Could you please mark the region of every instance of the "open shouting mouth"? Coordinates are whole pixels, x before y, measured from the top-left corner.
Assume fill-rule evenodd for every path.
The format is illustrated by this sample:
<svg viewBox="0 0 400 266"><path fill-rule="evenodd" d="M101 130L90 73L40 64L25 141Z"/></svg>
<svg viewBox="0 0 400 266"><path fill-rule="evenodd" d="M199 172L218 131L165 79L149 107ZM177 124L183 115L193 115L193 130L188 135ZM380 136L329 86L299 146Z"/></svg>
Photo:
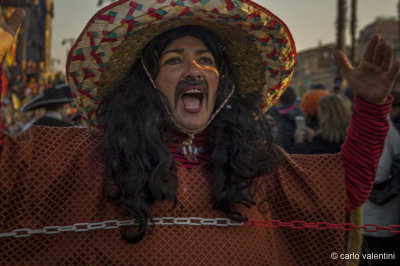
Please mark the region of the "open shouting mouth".
<svg viewBox="0 0 400 266"><path fill-rule="evenodd" d="M175 96L175 108L177 108L179 103L181 103L183 108L186 112L192 113L196 113L202 110L207 98L208 92L207 84L203 81L191 81L183 80L178 83Z"/></svg>

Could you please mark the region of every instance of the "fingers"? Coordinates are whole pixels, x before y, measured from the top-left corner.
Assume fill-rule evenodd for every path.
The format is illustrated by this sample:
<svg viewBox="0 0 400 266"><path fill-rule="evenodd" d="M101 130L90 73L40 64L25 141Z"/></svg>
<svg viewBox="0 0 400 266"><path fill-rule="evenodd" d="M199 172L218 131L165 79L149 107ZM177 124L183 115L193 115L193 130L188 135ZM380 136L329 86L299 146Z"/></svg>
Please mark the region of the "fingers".
<svg viewBox="0 0 400 266"><path fill-rule="evenodd" d="M400 68L400 62L398 59L392 66L390 70L389 71L388 76L389 80L390 80L394 81L396 78L399 72Z"/></svg>
<svg viewBox="0 0 400 266"><path fill-rule="evenodd" d="M13 35L15 35L15 34L22 23L25 16L25 12L24 9L20 8L17 8L13 13L9 19L8 19L7 23L10 28L12 32L9 32Z"/></svg>
<svg viewBox="0 0 400 266"><path fill-rule="evenodd" d="M335 50L334 53L335 60L340 69L345 76L346 76L347 73L353 69L353 67L348 58L343 52L339 50Z"/></svg>
<svg viewBox="0 0 400 266"><path fill-rule="evenodd" d="M364 57L364 62L363 66L371 71L375 70L375 71L379 69L380 71L387 72L392 67L393 49L391 45L390 45L377 34L369 43L366 51Z"/></svg>
<svg viewBox="0 0 400 266"><path fill-rule="evenodd" d="M386 43L385 47L381 50L383 50L383 56L381 66L382 70L386 72L387 71L389 70L392 64L393 50L392 46Z"/></svg>
<svg viewBox="0 0 400 266"><path fill-rule="evenodd" d="M384 55L384 47L386 46L386 42L382 39L380 38L378 41L378 42L375 47L373 54L372 61L375 65L379 65L382 63Z"/></svg>
<svg viewBox="0 0 400 266"><path fill-rule="evenodd" d="M373 57L375 49L378 43L381 38L379 35L375 35L374 37L369 43L367 47L366 51L364 55L364 60L370 62L372 62Z"/></svg>

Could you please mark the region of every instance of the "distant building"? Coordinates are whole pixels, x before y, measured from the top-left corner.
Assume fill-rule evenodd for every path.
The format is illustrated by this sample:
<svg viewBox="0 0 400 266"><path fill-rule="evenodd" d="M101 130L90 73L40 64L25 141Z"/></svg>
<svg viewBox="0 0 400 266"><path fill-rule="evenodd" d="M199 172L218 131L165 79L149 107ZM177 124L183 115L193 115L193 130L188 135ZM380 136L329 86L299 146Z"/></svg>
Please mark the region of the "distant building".
<svg viewBox="0 0 400 266"><path fill-rule="evenodd" d="M26 15L17 39L17 47L13 57L13 62L9 67L15 67L18 74L23 76L25 81L29 77L33 76L37 77L41 74L48 74L51 70L51 36L53 12L53 0L0 0L0 4L4 4L5 7L25 7ZM2 10L7 12L11 10Z"/></svg>
<svg viewBox="0 0 400 266"><path fill-rule="evenodd" d="M293 79L291 85L296 89L299 96L301 96L308 90L316 84L321 84L326 88L330 90L333 88L336 75L336 67L333 56L333 52L337 44L332 43L322 45L321 43L316 47L305 50L299 52L297 56L297 63ZM364 54L368 43L376 34L380 35L394 47L396 57L400 59L400 44L399 33L400 35L399 22L394 18L386 18L378 17L375 21L367 25L365 28L361 29L357 43L357 57L356 61L360 61L359 56ZM400 89L400 77L395 85L396 89Z"/></svg>
<svg viewBox="0 0 400 266"><path fill-rule="evenodd" d="M360 32L358 43L358 47L359 55L363 55L367 47L368 42L377 34L381 35L385 40L395 48L395 53L398 59L400 56L399 29L399 22L394 18L386 18L378 17L373 23L369 24L363 29Z"/></svg>
<svg viewBox="0 0 400 266"><path fill-rule="evenodd" d="M332 53L335 48L335 44L330 43L324 45L320 44L318 47L312 48L299 52L297 56L297 63L292 83L290 84L297 89L298 96L301 96L308 90L312 87L317 84L321 84L327 89L331 89L333 86L333 82L335 77L336 69Z"/></svg>
<svg viewBox="0 0 400 266"><path fill-rule="evenodd" d="M399 25L399 21L394 18L388 18L378 17L374 22L368 25L360 32L360 36L358 42L358 47L359 55L363 55L367 47L369 40L373 38L377 34L381 35L383 39L384 39L390 44L391 44L394 49L394 54L396 58L400 58L400 40L399 36L400 32ZM396 90L400 90L400 78L398 78L394 87Z"/></svg>

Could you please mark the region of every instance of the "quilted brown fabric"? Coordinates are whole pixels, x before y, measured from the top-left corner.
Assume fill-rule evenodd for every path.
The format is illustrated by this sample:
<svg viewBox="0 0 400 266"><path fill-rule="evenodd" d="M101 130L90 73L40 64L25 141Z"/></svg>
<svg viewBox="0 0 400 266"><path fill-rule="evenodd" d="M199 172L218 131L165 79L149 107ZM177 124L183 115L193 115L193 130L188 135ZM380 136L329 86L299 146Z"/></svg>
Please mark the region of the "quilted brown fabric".
<svg viewBox="0 0 400 266"><path fill-rule="evenodd" d="M102 229L86 232L69 232L53 235L36 235L25 238L0 238L0 264L31 265L166 265L335 265L345 262L330 259L331 252L346 253L346 232L334 230L297 230L285 228L273 229L258 227L224 227L177 225L173 226L158 226L138 244L128 244L122 240L118 229L106 230ZM0 172L0 232L7 232L21 228L37 229L47 226L65 226L77 223L90 223L117 219L126 221L128 217L120 217L115 213L113 204L108 202L103 195L102 173L103 169L98 153L99 137L85 129L34 127L16 138L6 135L1 155ZM340 155L307 156L303 155L288 155L282 152L286 162L273 174L259 178L256 193L257 206L250 209L239 207L243 213L253 220L274 219L284 221L302 220L308 222L321 222L340 223L345 221L345 184ZM178 164L177 171L180 182L178 192L179 205L173 210L170 202L157 202L152 208L152 217L187 217L224 218L224 214L212 209L206 171L202 165L189 170Z"/></svg>

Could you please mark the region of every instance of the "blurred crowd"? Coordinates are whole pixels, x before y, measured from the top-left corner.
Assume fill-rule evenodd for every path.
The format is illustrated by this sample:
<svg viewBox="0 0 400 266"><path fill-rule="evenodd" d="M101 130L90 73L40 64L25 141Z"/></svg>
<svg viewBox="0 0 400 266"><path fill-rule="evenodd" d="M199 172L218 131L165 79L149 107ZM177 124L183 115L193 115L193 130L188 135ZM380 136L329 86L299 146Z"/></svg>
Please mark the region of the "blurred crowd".
<svg viewBox="0 0 400 266"><path fill-rule="evenodd" d="M343 143L346 136L347 127L349 126L353 103L353 97L349 88L342 92L328 89L321 85L317 84L311 87L301 98L297 96L295 89L290 86L266 115L268 120L276 142L289 153L306 154L318 154L335 153L340 152L340 147ZM400 91L394 90L392 94L394 98L390 118L392 122L400 132Z"/></svg>
<svg viewBox="0 0 400 266"><path fill-rule="evenodd" d="M20 30L16 37L16 41L6 55L2 63L3 72L1 77L2 87L1 98L2 102L0 126L6 129L10 134L16 135L33 124L38 124L37 121L45 116L63 121L69 125L80 125L79 118L76 109L72 104L72 97L60 95L61 90L51 92L47 94L48 89L55 88L61 84L65 84L65 76L61 72L51 73L45 71L45 48L44 50L45 36L44 24L46 13L45 1L32 1L32 4L28 10L24 24L24 28ZM15 9L8 4L0 6L0 23L8 19ZM69 88L67 88L68 93L70 94ZM62 99L66 97L68 100Z"/></svg>
<svg viewBox="0 0 400 266"><path fill-rule="evenodd" d="M49 96L48 92L57 87L66 83L63 73L56 73L46 79L40 77L37 71L33 71L24 76L20 74L12 68L3 68L2 83L2 106L1 110L2 120L2 127L13 135L17 135L31 125L36 123L41 118L50 110L59 112L63 121L75 126L82 126L79 115L72 102L72 96L54 95ZM67 89L66 93L71 94L69 87L64 85ZM68 100L62 100L67 96Z"/></svg>

